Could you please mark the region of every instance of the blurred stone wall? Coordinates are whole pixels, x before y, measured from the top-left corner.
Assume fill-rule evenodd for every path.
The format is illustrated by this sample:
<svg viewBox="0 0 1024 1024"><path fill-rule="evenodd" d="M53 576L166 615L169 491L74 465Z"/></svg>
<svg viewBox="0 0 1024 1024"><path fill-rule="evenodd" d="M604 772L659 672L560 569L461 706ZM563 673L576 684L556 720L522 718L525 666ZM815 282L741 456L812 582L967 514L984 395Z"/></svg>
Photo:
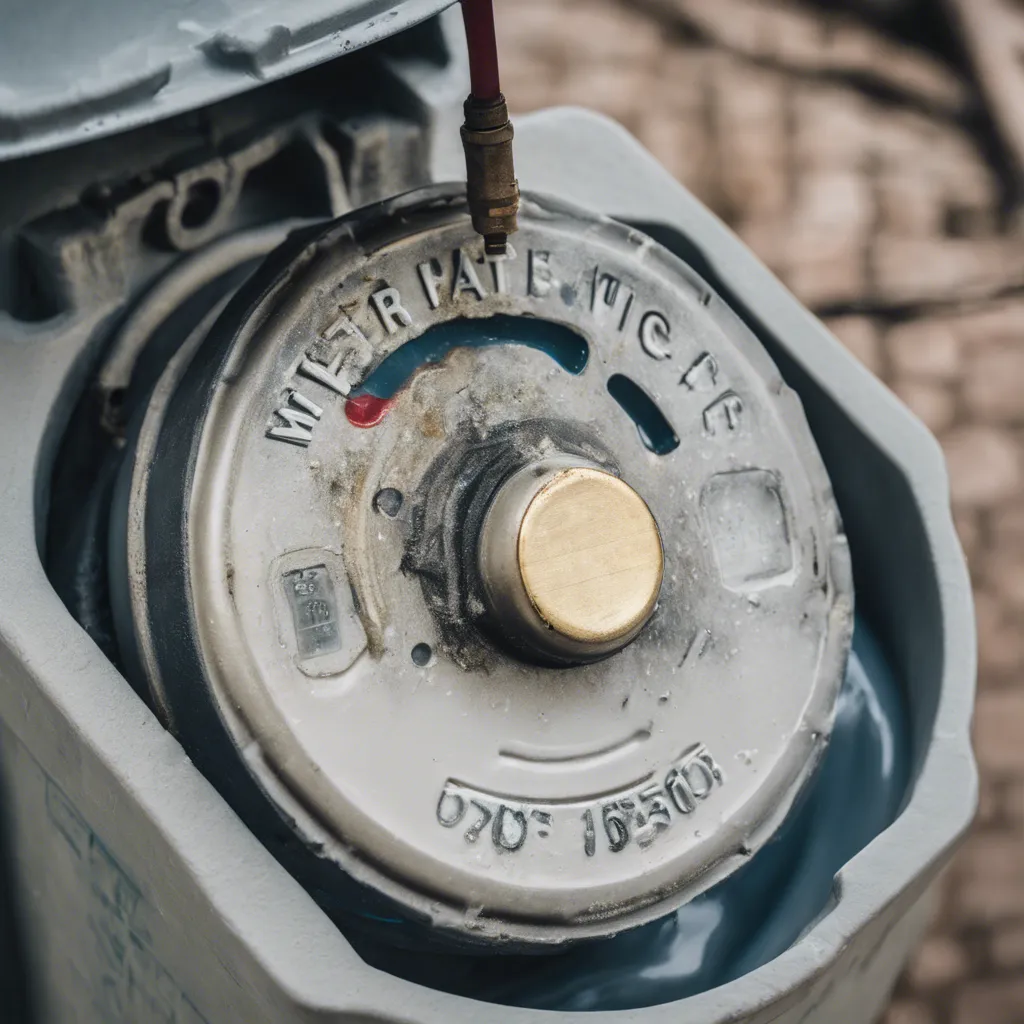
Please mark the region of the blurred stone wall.
<svg viewBox="0 0 1024 1024"><path fill-rule="evenodd" d="M729 223L806 305L937 434L947 455L956 520L972 571L980 637L980 675L975 742L982 774L980 815L974 831L949 874L937 924L898 987L886 1024L1013 1024L1024 1021L1024 447L1024 238L999 176L990 166L984 103L968 76L853 19L794 4L739 0L497 0L504 89L514 112L567 103L595 108L622 122L687 186Z"/></svg>

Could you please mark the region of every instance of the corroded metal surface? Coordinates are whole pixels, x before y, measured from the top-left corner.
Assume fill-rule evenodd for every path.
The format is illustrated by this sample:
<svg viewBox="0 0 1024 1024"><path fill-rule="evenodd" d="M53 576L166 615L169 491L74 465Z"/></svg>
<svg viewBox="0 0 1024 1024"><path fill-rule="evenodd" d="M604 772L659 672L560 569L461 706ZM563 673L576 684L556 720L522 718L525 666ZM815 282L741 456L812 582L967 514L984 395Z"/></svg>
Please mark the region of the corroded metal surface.
<svg viewBox="0 0 1024 1024"><path fill-rule="evenodd" d="M133 620L144 662L184 744L225 790L247 769L321 860L461 940L556 944L657 918L732 873L771 837L822 755L853 625L849 554L830 486L798 401L755 338L695 273L642 233L551 199L525 199L515 252L490 262L473 234L461 189L439 186L364 211L290 244L239 294L171 388L162 390L141 430L126 540ZM509 475L558 457L593 466L584 480L605 500L556 488L506 521L527 598L562 638L561 668L538 664L506 643L510 615L489 616L472 568L479 520ZM373 425L357 420L367 386L414 345L470 328L444 356L420 357L393 395L369 396L386 407ZM584 609L541 572L563 557L573 585L596 585L588 545L605 544L601 562L636 578L640 590L601 588ZM616 394L624 379L671 425L673 445L658 447L653 426ZM550 341L531 339L538 323L589 354L568 370ZM570 521L573 534L551 545L547 509ZM620 599L629 604L607 637L600 613ZM491 572L486 582L491 605L512 581ZM220 754L209 743L211 713L225 724ZM599 536L593 517L614 513L619 530ZM647 618L661 582L660 602L646 629L617 654ZM611 657L576 666L596 648Z"/></svg>

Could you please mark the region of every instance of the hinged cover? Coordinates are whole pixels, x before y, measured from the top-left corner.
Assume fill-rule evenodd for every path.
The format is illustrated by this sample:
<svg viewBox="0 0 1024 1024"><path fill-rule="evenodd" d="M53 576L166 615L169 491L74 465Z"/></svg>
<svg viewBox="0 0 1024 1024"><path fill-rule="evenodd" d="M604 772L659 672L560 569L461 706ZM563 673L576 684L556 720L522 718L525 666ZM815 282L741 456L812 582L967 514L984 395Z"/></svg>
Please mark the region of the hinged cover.
<svg viewBox="0 0 1024 1024"><path fill-rule="evenodd" d="M356 50L415 25L449 6L452 0L198 0L89 0L45 0L6 5L0 35L0 161L58 148L137 127L208 104Z"/></svg>

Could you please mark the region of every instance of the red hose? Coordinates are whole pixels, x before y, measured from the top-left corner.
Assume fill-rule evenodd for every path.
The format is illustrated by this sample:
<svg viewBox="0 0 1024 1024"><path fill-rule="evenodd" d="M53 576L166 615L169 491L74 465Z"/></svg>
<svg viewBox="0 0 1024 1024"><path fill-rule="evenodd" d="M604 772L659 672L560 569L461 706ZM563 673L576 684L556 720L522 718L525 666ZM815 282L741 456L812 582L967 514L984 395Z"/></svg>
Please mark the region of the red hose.
<svg viewBox="0 0 1024 1024"><path fill-rule="evenodd" d="M492 0L461 0L469 54L472 97L486 101L497 100L501 94L499 78L498 61Z"/></svg>

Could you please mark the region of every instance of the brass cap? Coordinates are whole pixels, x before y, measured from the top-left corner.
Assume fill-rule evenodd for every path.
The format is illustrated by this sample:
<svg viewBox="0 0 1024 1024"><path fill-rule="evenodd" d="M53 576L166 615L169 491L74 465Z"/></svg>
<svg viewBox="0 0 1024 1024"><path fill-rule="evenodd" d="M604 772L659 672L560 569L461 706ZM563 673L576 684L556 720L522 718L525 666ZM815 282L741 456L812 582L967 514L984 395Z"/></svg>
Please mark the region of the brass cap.
<svg viewBox="0 0 1024 1024"><path fill-rule="evenodd" d="M603 657L625 646L635 637L655 609L663 577L663 549L657 524L645 501L627 483L600 468L563 457L527 468L508 480L494 500L484 522L480 540L480 566L493 618L512 643L558 661L585 661Z"/></svg>
<svg viewBox="0 0 1024 1024"><path fill-rule="evenodd" d="M626 638L647 620L654 609L663 577L663 553L658 527L646 503L630 486L611 474L592 468L573 468L562 471L536 494L523 516L518 539L519 570L529 599L545 623L562 635L581 642L604 643Z"/></svg>

